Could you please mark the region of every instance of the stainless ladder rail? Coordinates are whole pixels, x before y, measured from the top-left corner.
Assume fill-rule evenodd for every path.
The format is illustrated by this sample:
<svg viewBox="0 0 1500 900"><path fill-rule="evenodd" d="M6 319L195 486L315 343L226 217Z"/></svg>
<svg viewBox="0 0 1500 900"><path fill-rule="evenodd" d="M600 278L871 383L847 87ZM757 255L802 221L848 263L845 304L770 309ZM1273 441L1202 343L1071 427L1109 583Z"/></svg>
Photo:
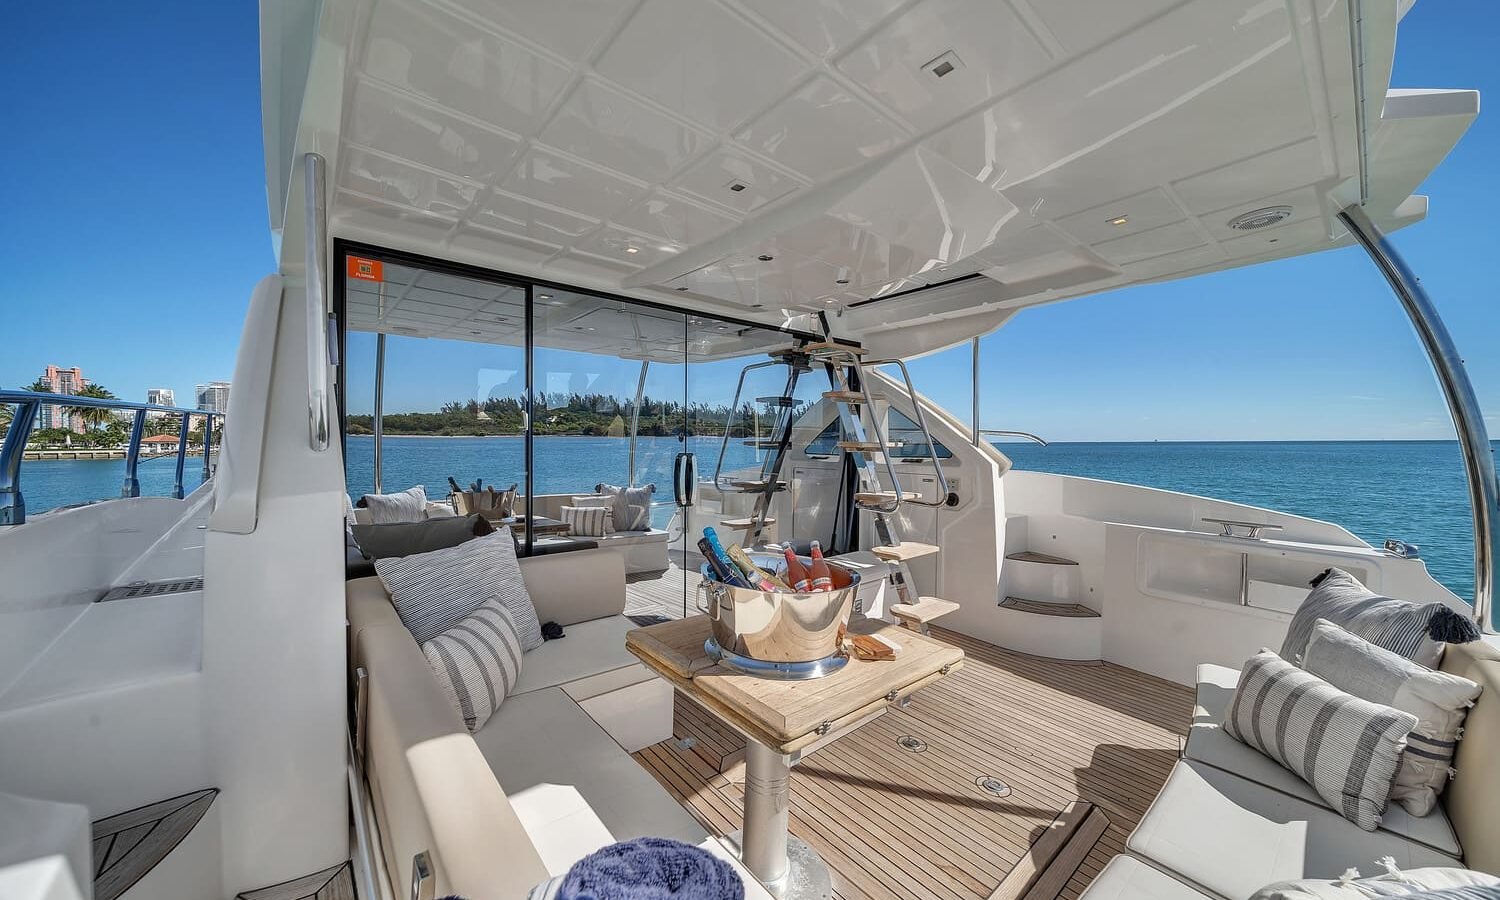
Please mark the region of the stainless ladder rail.
<svg viewBox="0 0 1500 900"><path fill-rule="evenodd" d="M762 537L773 496L783 488L780 476L791 442L792 432L795 422L793 398L801 374L810 371L809 358L798 348L773 352L769 360L748 365L742 369L736 388L730 416L727 420L713 479L715 486L727 493L756 493L756 501L741 543L749 548L758 545ZM769 448L771 452L762 463L759 483L749 486L724 482L723 467L731 432L740 408L746 378L751 371L780 365L788 366L785 386L777 404L777 416ZM759 448L763 442L757 431L752 439Z"/></svg>

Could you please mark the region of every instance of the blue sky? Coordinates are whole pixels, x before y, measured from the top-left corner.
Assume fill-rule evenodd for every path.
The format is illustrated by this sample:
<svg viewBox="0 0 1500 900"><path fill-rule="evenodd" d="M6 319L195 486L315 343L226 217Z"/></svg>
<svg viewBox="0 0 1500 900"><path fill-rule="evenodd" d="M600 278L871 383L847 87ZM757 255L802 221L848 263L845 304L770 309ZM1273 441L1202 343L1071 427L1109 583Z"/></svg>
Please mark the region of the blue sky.
<svg viewBox="0 0 1500 900"><path fill-rule="evenodd" d="M4 305L12 338L0 366L0 386L24 386L48 363L77 366L121 396L143 398L147 387L172 387L185 402L196 382L230 378L246 301L255 282L274 268L265 207L258 91L257 15L254 3L12 4L0 42L0 83L6 86L7 137L0 145L6 201L0 232L10 272ZM1351 249L1028 310L983 342L982 425L1031 430L1053 440L1420 438L1452 436L1445 407L1418 345L1392 296L1359 251ZM1486 352L1500 327L1495 210L1500 194L1500 118L1482 115L1456 151L1421 190L1432 197L1431 218L1394 237L1431 292L1463 352L1494 431L1500 433L1500 359ZM1493 57L1500 24L1483 0L1422 0L1402 24L1394 86L1473 88L1500 98ZM966 348L914 364L920 388L967 418L970 403ZM477 368L507 365L465 356L427 386L411 382L410 393L447 397L454 385L472 387ZM633 389L633 367L615 365L603 380ZM726 374L715 372L703 392L718 393Z"/></svg>

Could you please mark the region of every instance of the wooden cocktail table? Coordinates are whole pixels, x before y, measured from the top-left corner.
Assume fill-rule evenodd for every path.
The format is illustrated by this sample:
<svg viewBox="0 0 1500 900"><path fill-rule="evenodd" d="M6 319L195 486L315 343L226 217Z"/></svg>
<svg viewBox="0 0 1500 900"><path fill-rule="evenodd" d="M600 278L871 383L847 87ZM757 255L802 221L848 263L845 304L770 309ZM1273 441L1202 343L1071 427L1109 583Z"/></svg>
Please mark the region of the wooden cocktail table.
<svg viewBox="0 0 1500 900"><path fill-rule="evenodd" d="M855 619L850 631L881 634L902 646L898 657L889 661L850 660L842 669L822 678L797 681L776 680L736 673L715 665L703 646L711 633L708 617L701 615L629 631L625 646L651 669L747 738L744 819L737 841L742 862L775 896L799 899L830 895L828 867L808 845L788 835L790 769L802 756L882 714L892 704L904 705L914 692L962 666L963 651L927 636L873 619Z"/></svg>

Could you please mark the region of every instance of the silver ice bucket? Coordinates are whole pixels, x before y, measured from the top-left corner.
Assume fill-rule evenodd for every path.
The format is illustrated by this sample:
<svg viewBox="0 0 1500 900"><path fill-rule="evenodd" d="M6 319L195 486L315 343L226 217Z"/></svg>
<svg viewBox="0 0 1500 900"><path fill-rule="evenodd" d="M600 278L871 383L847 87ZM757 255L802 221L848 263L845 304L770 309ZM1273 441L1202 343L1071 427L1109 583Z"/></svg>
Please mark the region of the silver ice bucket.
<svg viewBox="0 0 1500 900"><path fill-rule="evenodd" d="M703 580L699 587L698 608L710 618L714 642L724 651L753 660L771 663L813 663L839 655L839 627L848 621L859 583L859 574L828 560L834 590L814 593L777 593L733 586L711 579L707 562L701 568ZM785 565L781 558L762 554L750 554L758 566L779 573Z"/></svg>

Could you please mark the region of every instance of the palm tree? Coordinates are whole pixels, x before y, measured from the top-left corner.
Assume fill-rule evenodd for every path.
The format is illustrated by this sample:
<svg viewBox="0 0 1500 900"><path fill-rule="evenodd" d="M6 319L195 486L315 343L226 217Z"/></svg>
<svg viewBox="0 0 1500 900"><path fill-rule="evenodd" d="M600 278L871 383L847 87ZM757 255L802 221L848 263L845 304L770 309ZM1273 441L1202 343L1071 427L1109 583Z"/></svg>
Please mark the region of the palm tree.
<svg viewBox="0 0 1500 900"><path fill-rule="evenodd" d="M110 409L95 407L83 407L64 407L69 414L78 416L84 422L86 427L91 429L106 425L114 419L114 414ZM104 400L115 399L115 395L103 386L96 384L89 384L77 391L75 396Z"/></svg>
<svg viewBox="0 0 1500 900"><path fill-rule="evenodd" d="M48 393L52 393L52 388L49 382L41 378L40 377L25 389L33 392Z"/></svg>

